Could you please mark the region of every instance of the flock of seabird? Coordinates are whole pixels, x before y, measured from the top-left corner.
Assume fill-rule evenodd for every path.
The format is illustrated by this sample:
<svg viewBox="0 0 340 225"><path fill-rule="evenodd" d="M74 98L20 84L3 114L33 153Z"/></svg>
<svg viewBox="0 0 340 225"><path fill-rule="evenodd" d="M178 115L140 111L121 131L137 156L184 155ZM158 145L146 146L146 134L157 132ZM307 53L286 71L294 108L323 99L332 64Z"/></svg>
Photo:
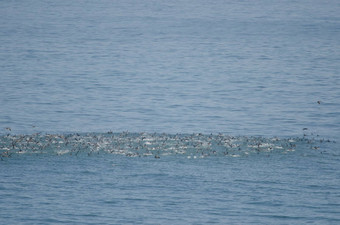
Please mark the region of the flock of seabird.
<svg viewBox="0 0 340 225"><path fill-rule="evenodd" d="M312 146L313 139L301 138L285 138L287 139L256 137L236 136L236 137L223 134L210 134L210 135L198 133L192 134L136 133L123 132L119 133L108 132L106 133L92 133L80 134L76 133L70 134L45 134L37 133L29 135L15 135L9 134L0 136L0 159L11 157L14 153L15 155L26 153L30 154L39 153L50 153L58 155L76 155L86 154L89 156L96 154L105 153L123 155L130 157L145 157L150 156L156 158L168 155L183 155L189 158L204 158L210 156L228 156L233 157L246 156L250 154L270 153L277 152L286 153L295 151L296 145L302 143L311 145L311 149L318 149L318 146Z"/></svg>

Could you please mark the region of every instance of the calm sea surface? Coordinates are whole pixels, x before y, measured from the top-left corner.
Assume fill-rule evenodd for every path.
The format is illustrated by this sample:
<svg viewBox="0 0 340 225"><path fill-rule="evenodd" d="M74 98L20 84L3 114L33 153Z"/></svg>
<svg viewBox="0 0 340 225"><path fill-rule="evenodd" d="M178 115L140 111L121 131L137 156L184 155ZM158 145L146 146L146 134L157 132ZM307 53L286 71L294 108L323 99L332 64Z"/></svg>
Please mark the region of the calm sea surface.
<svg viewBox="0 0 340 225"><path fill-rule="evenodd" d="M173 1L79 1L32 1L0 1L0 224L210 224L340 224L340 2L335 0L239 1L191 1L187 0Z"/></svg>

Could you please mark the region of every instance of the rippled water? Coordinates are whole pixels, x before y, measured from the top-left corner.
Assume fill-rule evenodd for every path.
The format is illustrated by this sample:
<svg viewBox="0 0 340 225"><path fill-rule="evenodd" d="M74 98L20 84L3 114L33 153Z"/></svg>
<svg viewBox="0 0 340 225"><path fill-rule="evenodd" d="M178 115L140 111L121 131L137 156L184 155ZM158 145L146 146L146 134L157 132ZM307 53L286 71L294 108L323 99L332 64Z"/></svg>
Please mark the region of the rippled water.
<svg viewBox="0 0 340 225"><path fill-rule="evenodd" d="M99 2L73 1L46 1L2 2L0 12L0 52L1 75L0 80L0 127L10 127L16 133L51 132L101 132L114 131L182 133L217 133L221 132L240 135L301 135L302 128L308 128L320 134L338 136L340 116L339 103L339 3L335 1L289 1L274 3L267 1L254 2L250 1L178 1L174 2L160 1L103 1Z"/></svg>
<svg viewBox="0 0 340 225"><path fill-rule="evenodd" d="M208 223L227 224L337 224L340 220L340 165L339 161L340 107L339 75L340 5L338 1L238 1L129 1L42 1L1 1L0 7L0 224L51 224L55 223L86 224L204 224Z"/></svg>

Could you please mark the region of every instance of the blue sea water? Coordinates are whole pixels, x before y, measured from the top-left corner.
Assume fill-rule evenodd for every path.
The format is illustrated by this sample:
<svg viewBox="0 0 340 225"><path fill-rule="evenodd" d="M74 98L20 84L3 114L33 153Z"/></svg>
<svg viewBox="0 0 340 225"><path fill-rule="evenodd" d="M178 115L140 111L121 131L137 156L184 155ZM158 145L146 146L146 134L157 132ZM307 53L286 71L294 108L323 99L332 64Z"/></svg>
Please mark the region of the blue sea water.
<svg viewBox="0 0 340 225"><path fill-rule="evenodd" d="M340 88L340 2L308 0L260 1L188 1L129 1L55 1L44 0L40 1L0 1L0 224L7 224L225 224L340 224Z"/></svg>

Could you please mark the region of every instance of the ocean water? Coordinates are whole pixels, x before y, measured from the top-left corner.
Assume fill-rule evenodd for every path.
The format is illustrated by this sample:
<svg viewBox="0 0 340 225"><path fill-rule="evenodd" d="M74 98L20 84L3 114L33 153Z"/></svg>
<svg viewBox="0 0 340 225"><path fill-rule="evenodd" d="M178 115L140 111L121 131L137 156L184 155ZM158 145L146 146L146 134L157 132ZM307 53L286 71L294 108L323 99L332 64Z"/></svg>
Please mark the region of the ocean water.
<svg viewBox="0 0 340 225"><path fill-rule="evenodd" d="M276 2L263 0L255 1L191 1L187 0L171 1L53 1L0 1L0 224L184 224L340 224L340 74L340 1L292 0Z"/></svg>

